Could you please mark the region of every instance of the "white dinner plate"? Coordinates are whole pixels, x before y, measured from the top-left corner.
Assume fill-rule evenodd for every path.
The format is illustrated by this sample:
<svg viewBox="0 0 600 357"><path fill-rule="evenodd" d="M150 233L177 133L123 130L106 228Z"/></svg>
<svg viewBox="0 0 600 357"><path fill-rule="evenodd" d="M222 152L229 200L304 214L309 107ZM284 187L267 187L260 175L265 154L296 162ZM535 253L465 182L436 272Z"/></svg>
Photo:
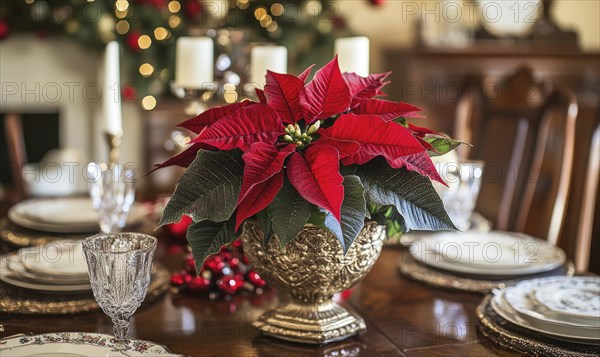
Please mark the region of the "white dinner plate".
<svg viewBox="0 0 600 357"><path fill-rule="evenodd" d="M97 232L99 229L97 221L97 214L94 210L90 198L74 197L72 198L61 198L31 199L23 201L12 207L8 212L8 216L11 221L23 227L31 229L56 233L74 233ZM145 216L145 211L141 205L133 203L127 221L128 225L137 223Z"/></svg>
<svg viewBox="0 0 600 357"><path fill-rule="evenodd" d="M8 284L22 288L44 292L71 292L76 293L89 291L91 290L91 286L88 281L87 283L60 284L49 282L34 281L27 279L25 279L21 276L10 271L8 267L8 256L5 255L0 258L0 280Z"/></svg>
<svg viewBox="0 0 600 357"><path fill-rule="evenodd" d="M182 355L170 353L166 347L152 342L141 340L131 339L128 343L128 349L125 351L120 351L115 348L113 337L105 334L76 332L66 332L62 333L50 333L30 336L26 335L18 335L5 339L0 346L0 356L5 357L57 356L65 357L78 356L129 357L160 356L169 357L182 356Z"/></svg>
<svg viewBox="0 0 600 357"><path fill-rule="evenodd" d="M514 286L505 289L504 298L511 308L521 315L521 317L533 322L547 323L569 327L589 328L600 330L600 320L592 320L575 316L564 316L557 313L538 303L535 296L537 290L569 279L575 279L572 277L548 277L544 278L534 279L521 282Z"/></svg>
<svg viewBox="0 0 600 357"><path fill-rule="evenodd" d="M413 243L410 247L410 254L417 260L433 267L449 271L481 276L509 276L539 273L554 269L562 265L566 260L566 255L561 249L551 245L544 241L522 234L503 232L496 232L482 233L478 232L452 233L448 232L423 238Z"/></svg>
<svg viewBox="0 0 600 357"><path fill-rule="evenodd" d="M73 276L56 276L32 273L25 268L22 264L20 258L17 254L7 256L7 267L11 274L13 274L20 278L20 280L29 280L35 282L39 282L47 284L66 284L68 285L89 283L89 275L79 276L71 277Z"/></svg>
<svg viewBox="0 0 600 357"><path fill-rule="evenodd" d="M572 327L568 327L553 325L547 325L539 323L533 323L521 317L504 299L504 291L502 290L495 294L490 303L493 310L504 319L520 327L538 332L547 336L566 341L583 344L600 345L600 330L595 330L579 329Z"/></svg>
<svg viewBox="0 0 600 357"><path fill-rule="evenodd" d="M537 289L535 293L535 299L547 308L562 315L590 319L600 324L600 277L572 277L567 279L563 279L548 285L543 286Z"/></svg>
<svg viewBox="0 0 600 357"><path fill-rule="evenodd" d="M18 254L24 267L31 272L36 274L57 277L61 278L67 276L77 278L88 276L88 272L87 263L83 254L81 240L62 240L48 243L44 245L19 250Z"/></svg>

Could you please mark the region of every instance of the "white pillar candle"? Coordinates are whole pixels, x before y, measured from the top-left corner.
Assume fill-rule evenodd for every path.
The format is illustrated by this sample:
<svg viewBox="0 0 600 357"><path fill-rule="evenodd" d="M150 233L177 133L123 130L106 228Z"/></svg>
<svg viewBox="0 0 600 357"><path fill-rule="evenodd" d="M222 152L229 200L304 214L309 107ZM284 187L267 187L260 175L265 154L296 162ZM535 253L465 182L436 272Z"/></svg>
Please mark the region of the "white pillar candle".
<svg viewBox="0 0 600 357"><path fill-rule="evenodd" d="M253 84L261 88L265 85L266 81L265 77L268 70L279 73L287 73L287 48L283 46L257 46L251 49L251 63L250 68L249 83Z"/></svg>
<svg viewBox="0 0 600 357"><path fill-rule="evenodd" d="M118 135L122 134L122 124L121 97L119 81L120 74L119 57L119 45L115 40L106 45L104 61L104 89L103 102L104 130L109 134Z"/></svg>
<svg viewBox="0 0 600 357"><path fill-rule="evenodd" d="M175 80L178 85L185 88L197 89L201 89L211 85L214 80L214 65L213 40L208 37L181 37L177 40L176 51L176 67Z"/></svg>
<svg viewBox="0 0 600 357"><path fill-rule="evenodd" d="M340 38L335 40L335 51L338 55L338 59L341 71L344 72L353 72L364 77L368 76L370 72L369 64L370 56L370 45L369 38L363 36L361 37L356 37Z"/></svg>
<svg viewBox="0 0 600 357"><path fill-rule="evenodd" d="M227 15L229 11L229 0L211 0L205 2L206 10L206 14L211 17L213 17L219 20L223 20Z"/></svg>

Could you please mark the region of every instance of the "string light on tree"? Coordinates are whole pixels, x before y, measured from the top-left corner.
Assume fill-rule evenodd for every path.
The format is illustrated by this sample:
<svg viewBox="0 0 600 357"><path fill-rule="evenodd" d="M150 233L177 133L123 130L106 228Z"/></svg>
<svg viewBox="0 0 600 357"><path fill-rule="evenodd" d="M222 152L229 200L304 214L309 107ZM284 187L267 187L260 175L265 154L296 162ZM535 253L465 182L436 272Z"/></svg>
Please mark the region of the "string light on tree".
<svg viewBox="0 0 600 357"><path fill-rule="evenodd" d="M145 110L150 110L154 109L157 103L157 102L154 96L150 95L146 96L142 99L142 108Z"/></svg>
<svg viewBox="0 0 600 357"><path fill-rule="evenodd" d="M142 76L147 77L151 76L152 75L154 71L154 67L150 64L148 63L144 63L139 67L139 71Z"/></svg>
<svg viewBox="0 0 600 357"><path fill-rule="evenodd" d="M155 36L156 40L161 41L167 39L169 36L169 31L163 27L159 27L154 30L154 38Z"/></svg>
<svg viewBox="0 0 600 357"><path fill-rule="evenodd" d="M151 46L152 42L151 38L147 35L143 35L138 38L138 45L140 49L147 49Z"/></svg>
<svg viewBox="0 0 600 357"><path fill-rule="evenodd" d="M178 38L185 35L190 27L208 27L212 26L249 29L257 41L273 43L291 48L290 61L297 68L291 68L292 73L295 69L314 63L323 64L323 57L331 52L332 28L339 29L343 23L330 11L333 0L188 0L79 0L61 1L39 0L21 0L17 1L0 1L0 40L19 32L34 32L44 39L46 35L63 34L101 53L109 41L116 40L123 50L125 70L135 74L131 84L135 87L136 96L140 101L150 95L156 101L168 87L168 83L173 79L175 62L172 49ZM153 66L151 72L144 64ZM230 7L235 7L236 11L228 11ZM312 10L306 10L310 4ZM145 110L151 106L144 105Z"/></svg>
<svg viewBox="0 0 600 357"><path fill-rule="evenodd" d="M168 5L168 8L171 13L176 13L180 11L181 9L181 5L179 1L170 1Z"/></svg>

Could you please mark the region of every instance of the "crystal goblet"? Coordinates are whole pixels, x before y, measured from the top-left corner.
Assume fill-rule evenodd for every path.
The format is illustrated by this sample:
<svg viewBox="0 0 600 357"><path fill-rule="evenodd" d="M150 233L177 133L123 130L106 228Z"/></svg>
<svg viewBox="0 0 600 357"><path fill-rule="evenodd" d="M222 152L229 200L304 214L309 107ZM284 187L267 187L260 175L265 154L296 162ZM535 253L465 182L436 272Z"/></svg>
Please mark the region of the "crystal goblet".
<svg viewBox="0 0 600 357"><path fill-rule="evenodd" d="M464 231L469 229L471 224L471 216L474 210L480 190L483 173L484 161L460 161L458 162L450 162L443 164L440 170L440 174L449 187L442 187L438 186L438 191L444 203L445 208L453 222L459 230Z"/></svg>
<svg viewBox="0 0 600 357"><path fill-rule="evenodd" d="M100 234L86 238L82 244L88 266L88 270L93 293L96 300L104 312L111 318L114 325L114 338L121 348L126 349L130 317L137 309L145 298L150 280L153 256L157 245L157 239L148 235L137 233L116 233L114 234Z"/></svg>
<svg viewBox="0 0 600 357"><path fill-rule="evenodd" d="M135 198L135 182L133 178L133 172L124 168L118 164L112 164L109 168L106 164L90 163L87 168L88 181L91 183L89 189L93 207L98 213L98 217L100 229L102 233L112 233L121 231L125 225L130 210Z"/></svg>

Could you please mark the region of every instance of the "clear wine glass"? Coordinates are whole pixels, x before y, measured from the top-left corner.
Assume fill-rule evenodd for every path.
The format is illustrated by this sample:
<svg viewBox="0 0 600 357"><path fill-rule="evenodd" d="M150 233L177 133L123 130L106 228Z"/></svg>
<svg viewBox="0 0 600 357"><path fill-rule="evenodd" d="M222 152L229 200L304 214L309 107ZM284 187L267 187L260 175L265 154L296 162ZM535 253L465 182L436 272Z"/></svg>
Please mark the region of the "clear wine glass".
<svg viewBox="0 0 600 357"><path fill-rule="evenodd" d="M458 229L462 231L468 230L471 225L471 217L475 207L480 190L483 173L484 161L461 161L459 162L449 162L442 165L440 174L449 187L439 187L439 192L449 216Z"/></svg>
<svg viewBox="0 0 600 357"><path fill-rule="evenodd" d="M135 182L133 178L133 172L124 168L118 164L113 164L109 167L107 164L90 163L87 168L87 174L90 185L89 189L93 207L98 213L99 226L102 233L112 233L121 231L124 227L130 210L135 198Z"/></svg>
<svg viewBox="0 0 600 357"><path fill-rule="evenodd" d="M93 293L96 300L104 312L111 318L114 325L114 338L120 349L127 349L128 339L129 320L145 298L150 280L153 256L157 245L157 239L148 235L137 233L115 233L113 234L100 234L86 238L83 243L83 250L88 266L88 270Z"/></svg>

